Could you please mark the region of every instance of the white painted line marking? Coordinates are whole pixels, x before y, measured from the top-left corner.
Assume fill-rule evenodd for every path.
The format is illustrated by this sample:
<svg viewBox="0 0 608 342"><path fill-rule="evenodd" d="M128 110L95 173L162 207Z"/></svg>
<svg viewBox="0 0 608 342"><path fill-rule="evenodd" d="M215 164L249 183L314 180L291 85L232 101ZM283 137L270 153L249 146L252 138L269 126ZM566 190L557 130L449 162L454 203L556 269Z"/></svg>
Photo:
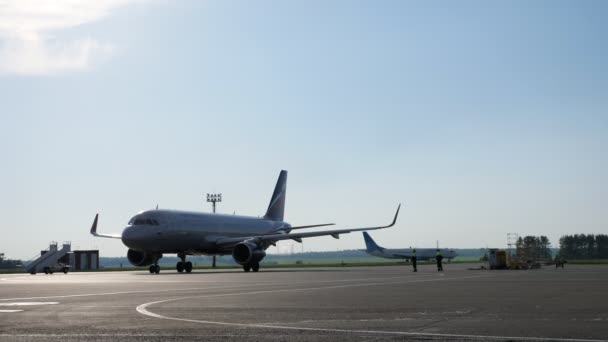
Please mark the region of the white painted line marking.
<svg viewBox="0 0 608 342"><path fill-rule="evenodd" d="M0 306L26 306L45 305L49 305L60 304L57 302L17 302L13 303L0 303Z"/></svg>
<svg viewBox="0 0 608 342"><path fill-rule="evenodd" d="M0 310L0 313L10 313L21 312L25 310Z"/></svg>
<svg viewBox="0 0 608 342"><path fill-rule="evenodd" d="M479 276L461 277L428 279L422 280L399 281L341 285L321 287L300 288L258 291L186 297L163 300L142 304L136 307L137 312L150 317L162 319L186 322L230 326L234 326L252 328L259 328L287 330L329 332L375 334L409 336L432 337L455 338L462 338L484 340L492 339L499 340L542 341L579 342L605 342L608 340L557 338L535 337L522 337L479 335L431 333L396 331L343 329L321 328L304 327L264 324L240 323L189 319L166 316L150 312L147 308L152 305L189 299L230 296L247 295L269 293L303 291L357 287L411 283L452 280L468 279L486 277L490 277L493 275L480 275Z"/></svg>

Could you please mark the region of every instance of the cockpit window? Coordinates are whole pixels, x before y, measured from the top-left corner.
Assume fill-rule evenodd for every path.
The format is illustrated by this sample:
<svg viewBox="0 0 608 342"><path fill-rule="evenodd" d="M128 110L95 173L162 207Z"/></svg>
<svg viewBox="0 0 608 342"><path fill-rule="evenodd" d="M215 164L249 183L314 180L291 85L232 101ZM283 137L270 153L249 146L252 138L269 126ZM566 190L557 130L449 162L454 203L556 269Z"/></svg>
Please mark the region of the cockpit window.
<svg viewBox="0 0 608 342"><path fill-rule="evenodd" d="M129 222L128 224L131 225L153 225L157 226L160 224L159 223L156 219L144 218L132 218Z"/></svg>

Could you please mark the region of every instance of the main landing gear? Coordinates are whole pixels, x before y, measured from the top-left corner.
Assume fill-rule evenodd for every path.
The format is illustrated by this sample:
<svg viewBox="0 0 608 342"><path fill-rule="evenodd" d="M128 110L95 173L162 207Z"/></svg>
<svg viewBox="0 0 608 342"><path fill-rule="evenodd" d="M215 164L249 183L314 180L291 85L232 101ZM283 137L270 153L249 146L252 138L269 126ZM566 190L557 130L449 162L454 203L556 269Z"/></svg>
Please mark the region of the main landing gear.
<svg viewBox="0 0 608 342"><path fill-rule="evenodd" d="M185 271L187 273L191 273L193 267L191 262L189 261L186 262L186 255L184 254L178 254L178 257L182 260L176 263L176 270L180 273L184 272Z"/></svg>
<svg viewBox="0 0 608 342"><path fill-rule="evenodd" d="M249 264L243 265L243 270L246 272L250 272L251 270L254 272L258 272L260 267L259 263L252 263L254 264Z"/></svg>
<svg viewBox="0 0 608 342"><path fill-rule="evenodd" d="M150 265L149 270L150 273L153 274L159 274L160 270L160 266L157 264L152 264L154 265Z"/></svg>

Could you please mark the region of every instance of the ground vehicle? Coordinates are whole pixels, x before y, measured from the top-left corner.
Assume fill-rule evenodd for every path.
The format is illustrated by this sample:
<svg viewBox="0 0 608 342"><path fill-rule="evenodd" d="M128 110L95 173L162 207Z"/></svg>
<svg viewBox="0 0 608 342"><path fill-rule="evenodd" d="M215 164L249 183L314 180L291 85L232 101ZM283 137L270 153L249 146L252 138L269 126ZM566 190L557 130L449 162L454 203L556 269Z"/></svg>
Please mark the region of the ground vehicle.
<svg viewBox="0 0 608 342"><path fill-rule="evenodd" d="M45 274L52 274L55 272L62 272L65 274L67 274L70 268L70 265L65 264L61 263L57 263L57 264L49 266L45 266L43 270Z"/></svg>

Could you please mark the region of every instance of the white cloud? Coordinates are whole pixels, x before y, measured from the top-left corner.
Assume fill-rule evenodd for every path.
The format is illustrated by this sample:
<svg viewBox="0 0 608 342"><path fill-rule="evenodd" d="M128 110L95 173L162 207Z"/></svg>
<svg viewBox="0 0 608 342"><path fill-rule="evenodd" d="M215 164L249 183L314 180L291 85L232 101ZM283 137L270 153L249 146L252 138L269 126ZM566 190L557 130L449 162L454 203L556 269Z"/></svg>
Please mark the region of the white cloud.
<svg viewBox="0 0 608 342"><path fill-rule="evenodd" d="M114 9L133 1L127 0L0 0L0 74L52 74L69 71L79 71L88 69L101 59L109 57L113 51L112 45L108 43L101 43L88 37L71 41L63 41L57 38L54 33L81 25L97 21L106 16Z"/></svg>

